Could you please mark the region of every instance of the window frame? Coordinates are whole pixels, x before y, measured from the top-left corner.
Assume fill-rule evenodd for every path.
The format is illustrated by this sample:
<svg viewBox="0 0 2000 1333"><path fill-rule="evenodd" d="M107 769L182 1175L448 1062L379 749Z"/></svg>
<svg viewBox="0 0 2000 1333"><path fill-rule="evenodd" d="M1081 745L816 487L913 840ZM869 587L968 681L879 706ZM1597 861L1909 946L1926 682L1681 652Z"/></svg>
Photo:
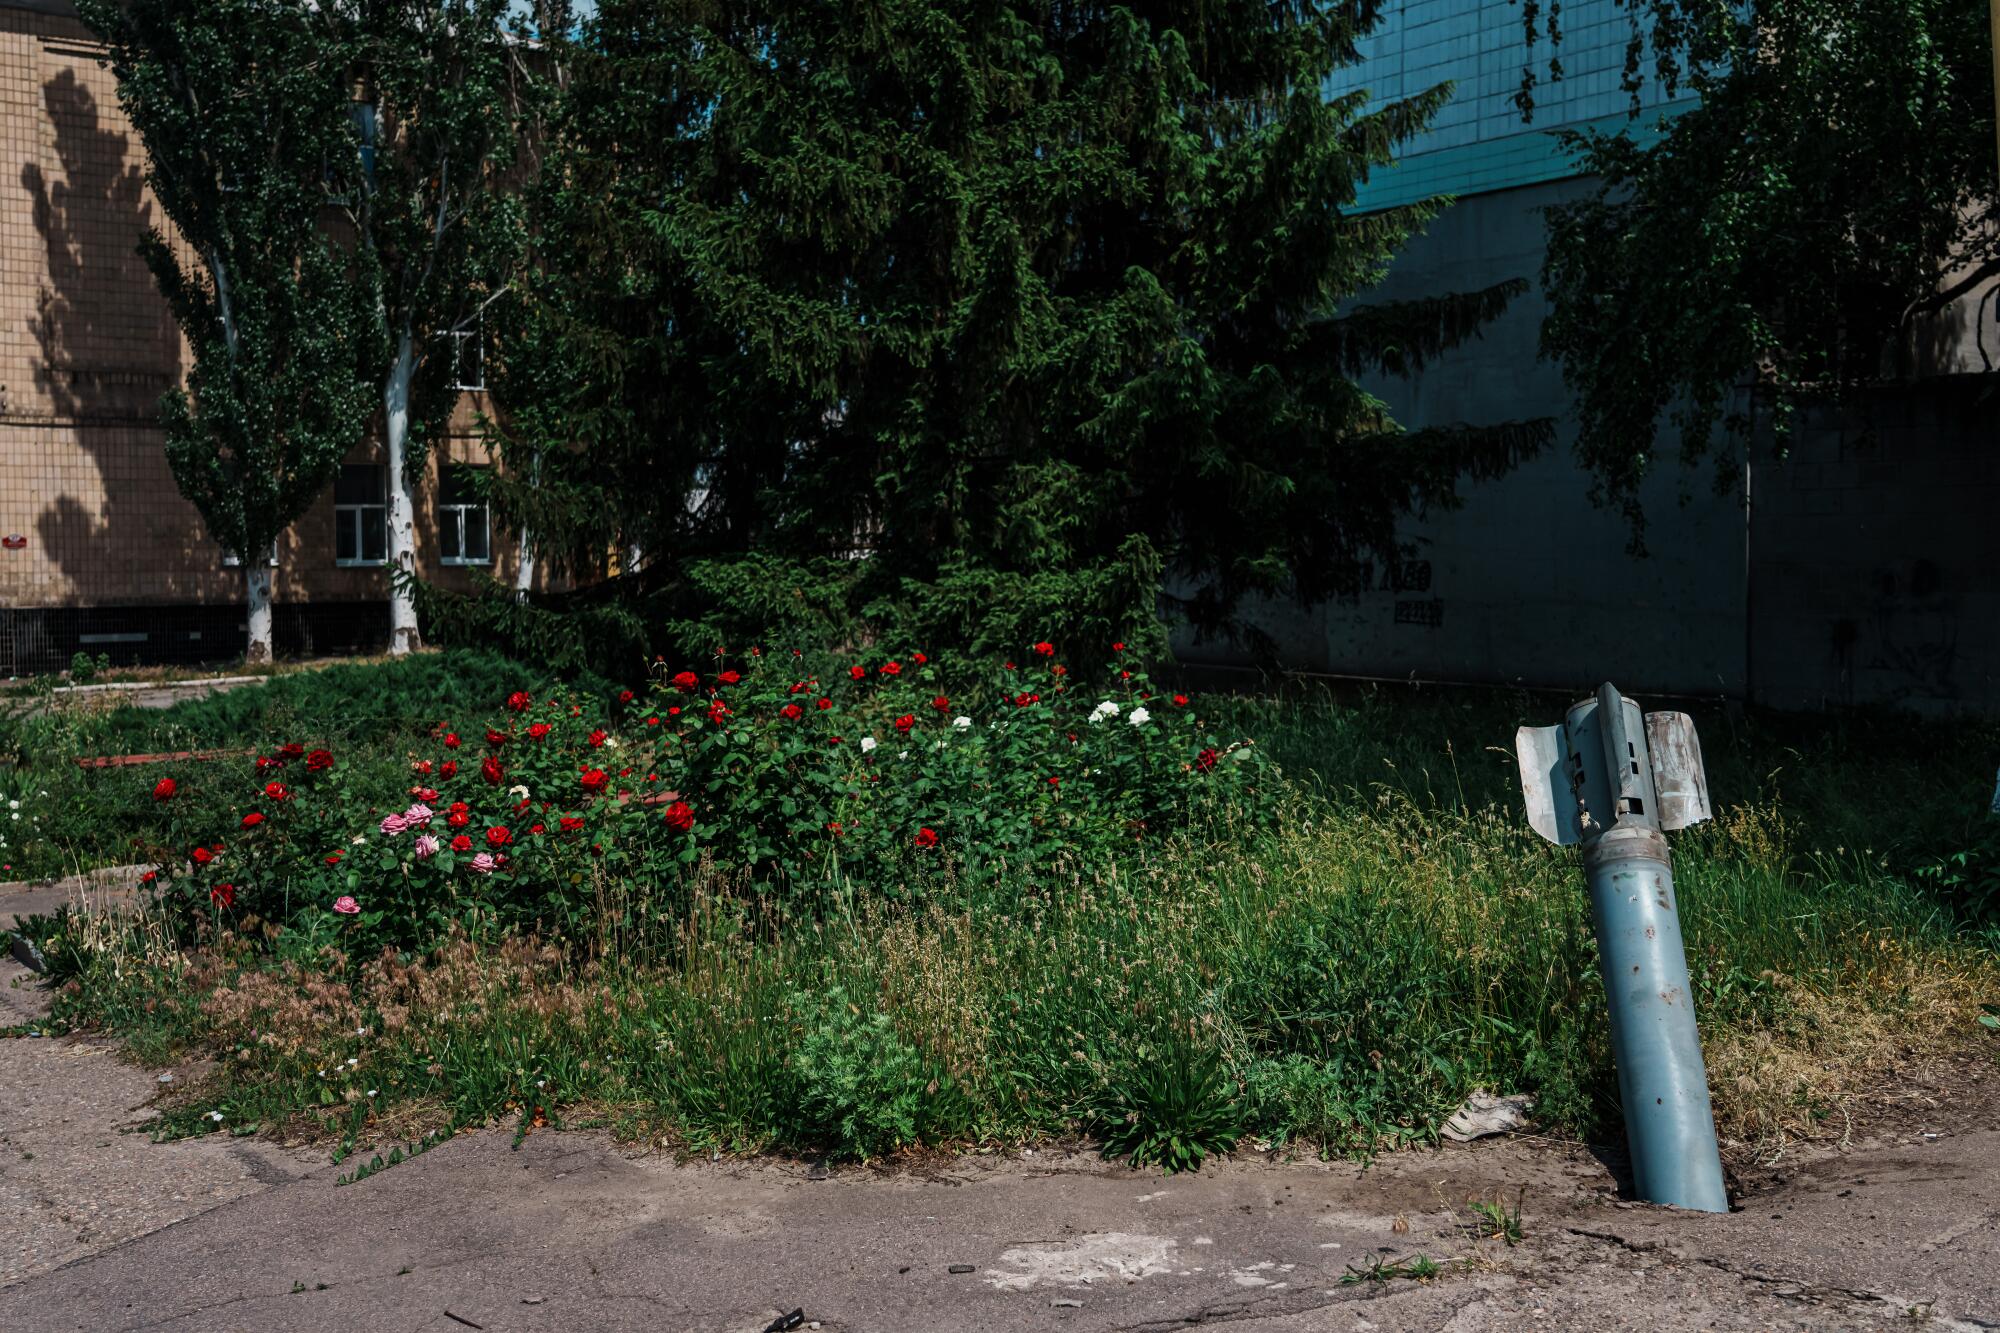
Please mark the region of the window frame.
<svg viewBox="0 0 2000 1333"><path fill-rule="evenodd" d="M484 499L447 503L444 478L441 472L434 508L438 529L438 555L440 564L447 567L480 567L493 565L492 529L490 507ZM477 512L481 521L485 554L478 557L465 556L468 515ZM446 555L446 533L452 520L456 522L458 555ZM476 470L477 464L446 463L445 469L460 468Z"/></svg>
<svg viewBox="0 0 2000 1333"><path fill-rule="evenodd" d="M447 342L450 368L449 387L452 391L482 393L488 392L485 375L483 313L473 317L470 327L458 326L439 329L436 336ZM462 377L465 361L465 353L468 342L471 347L475 369L474 382L469 382Z"/></svg>
<svg viewBox="0 0 2000 1333"><path fill-rule="evenodd" d="M380 501L370 502L341 502L336 488L334 563L335 568L379 568L388 564L388 512L386 467L379 463L342 464L343 472L348 468L367 468L374 472ZM380 510L382 517L382 554L377 558L370 559L365 552L366 512L371 509ZM359 553L355 558L344 558L339 554L341 534L351 524L355 550Z"/></svg>

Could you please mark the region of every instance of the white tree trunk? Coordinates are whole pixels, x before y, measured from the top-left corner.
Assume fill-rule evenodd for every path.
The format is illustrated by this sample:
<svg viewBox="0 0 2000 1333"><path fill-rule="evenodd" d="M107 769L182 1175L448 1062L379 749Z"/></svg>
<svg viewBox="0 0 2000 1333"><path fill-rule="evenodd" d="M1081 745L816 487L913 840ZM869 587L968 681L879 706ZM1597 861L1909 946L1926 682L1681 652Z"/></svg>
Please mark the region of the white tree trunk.
<svg viewBox="0 0 2000 1333"><path fill-rule="evenodd" d="M518 551L514 585L516 601L525 602L533 586L535 574L535 554L529 529L523 524L518 536ZM538 451L532 463L530 480L532 485L539 485L540 456Z"/></svg>
<svg viewBox="0 0 2000 1333"><path fill-rule="evenodd" d="M259 551L245 557L247 642L245 662L253 664L270 662L273 655L272 577L265 552Z"/></svg>
<svg viewBox="0 0 2000 1333"><path fill-rule="evenodd" d="M387 472L387 551L392 580L390 591L390 653L401 656L421 646L413 596L393 581L397 574L414 576L414 504L406 471L411 387L415 371L415 349L410 331L403 331L385 388Z"/></svg>

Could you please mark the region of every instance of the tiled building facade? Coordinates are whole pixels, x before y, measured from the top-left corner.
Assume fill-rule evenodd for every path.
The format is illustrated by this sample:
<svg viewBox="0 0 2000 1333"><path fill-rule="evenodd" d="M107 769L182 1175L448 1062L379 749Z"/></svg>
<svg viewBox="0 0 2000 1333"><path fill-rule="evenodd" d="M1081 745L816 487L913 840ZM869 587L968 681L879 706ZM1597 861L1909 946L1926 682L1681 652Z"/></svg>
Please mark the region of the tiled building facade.
<svg viewBox="0 0 2000 1333"><path fill-rule="evenodd" d="M76 649L144 660L221 658L242 650L244 580L176 487L165 460L156 402L184 369L182 340L134 247L162 217L144 185L144 148L122 115L112 74L99 64L99 48L62 0L0 0L0 335L0 675L60 667ZM341 480L280 540L274 581L279 651L335 651L379 647L387 641L387 573L378 562L380 521L369 510L382 489L381 446L372 440L358 445ZM479 573L511 582L516 547L477 510L444 503L459 500L439 467L488 465L476 426L485 395L467 392L416 500L419 573L445 586L468 586Z"/></svg>

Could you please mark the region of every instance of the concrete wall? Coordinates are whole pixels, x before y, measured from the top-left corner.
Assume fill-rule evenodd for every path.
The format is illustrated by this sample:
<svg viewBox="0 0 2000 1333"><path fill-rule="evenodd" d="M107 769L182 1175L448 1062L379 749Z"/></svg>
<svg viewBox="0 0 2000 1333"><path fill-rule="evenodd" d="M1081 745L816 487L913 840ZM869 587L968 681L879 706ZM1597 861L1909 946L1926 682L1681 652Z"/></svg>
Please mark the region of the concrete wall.
<svg viewBox="0 0 2000 1333"><path fill-rule="evenodd" d="M1608 676L1627 688L1692 693L1739 692L1744 676L1744 543L1738 497L1714 495L1711 473L1665 470L1646 489L1651 557L1628 556L1630 533L1621 515L1593 507L1585 497L1586 479L1568 453L1572 432L1564 422L1555 447L1499 481L1465 489L1463 508L1406 524L1410 558L1401 570L1375 570L1375 591L1307 611L1287 606L1266 606L1255 619L1278 640L1286 667L1369 676L1583 687ZM1405 426L1549 417L1568 397L1555 366L1537 361L1536 346L1544 305L1537 292L1523 297L1477 341L1412 380L1370 384ZM1573 181L1479 196L1448 211L1405 253L1373 300L1479 288L1510 277L1535 278L1543 249L1542 207L1579 189ZM1183 644L1187 660L1214 663L1243 659L1218 646Z"/></svg>
<svg viewBox="0 0 2000 1333"><path fill-rule="evenodd" d="M1589 477L1573 462L1569 396L1557 368L1536 356L1544 303L1537 290L1522 298L1478 340L1410 381L1372 384L1405 426L1556 416L1559 436L1553 449L1501 480L1465 489L1463 508L1405 524L1411 554L1399 569L1374 571L1374 591L1318 608L1266 605L1253 617L1277 642L1282 667L1339 674L1587 689L1603 678L1643 693L1727 694L1791 708L1880 702L1927 710L2000 708L2000 590L1992 571L2000 543L2000 389L1992 378L1948 377L1866 397L1844 411L1810 414L1785 461L1760 448L1750 459L1751 508L1744 508L1741 455L1684 470L1671 460L1671 436L1644 496L1647 556L1630 556L1624 518L1588 502ZM1541 209L1586 187L1572 179L1464 199L1410 246L1372 300L1478 288L1511 276L1535 278L1545 245ZM1223 645L1179 643L1185 661L1218 665L1249 661Z"/></svg>

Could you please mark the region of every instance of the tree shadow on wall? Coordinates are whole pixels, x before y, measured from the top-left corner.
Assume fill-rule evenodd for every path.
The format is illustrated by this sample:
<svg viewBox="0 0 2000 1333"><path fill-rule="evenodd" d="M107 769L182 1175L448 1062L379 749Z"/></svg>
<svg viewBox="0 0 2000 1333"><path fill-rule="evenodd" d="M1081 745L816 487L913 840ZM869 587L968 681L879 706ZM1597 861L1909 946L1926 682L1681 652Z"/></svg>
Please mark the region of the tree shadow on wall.
<svg viewBox="0 0 2000 1333"><path fill-rule="evenodd" d="M56 161L32 160L20 170L47 262L30 326L41 348L33 401L13 404L16 413L49 418L41 481L59 492L35 521L43 552L87 601L158 599L191 590L173 587L214 563L213 545L192 508L159 501L177 495L164 462L157 401L180 373L180 334L136 246L156 220L156 208L145 196L142 158L127 131L104 125L97 96L73 68L60 70L42 88Z"/></svg>

